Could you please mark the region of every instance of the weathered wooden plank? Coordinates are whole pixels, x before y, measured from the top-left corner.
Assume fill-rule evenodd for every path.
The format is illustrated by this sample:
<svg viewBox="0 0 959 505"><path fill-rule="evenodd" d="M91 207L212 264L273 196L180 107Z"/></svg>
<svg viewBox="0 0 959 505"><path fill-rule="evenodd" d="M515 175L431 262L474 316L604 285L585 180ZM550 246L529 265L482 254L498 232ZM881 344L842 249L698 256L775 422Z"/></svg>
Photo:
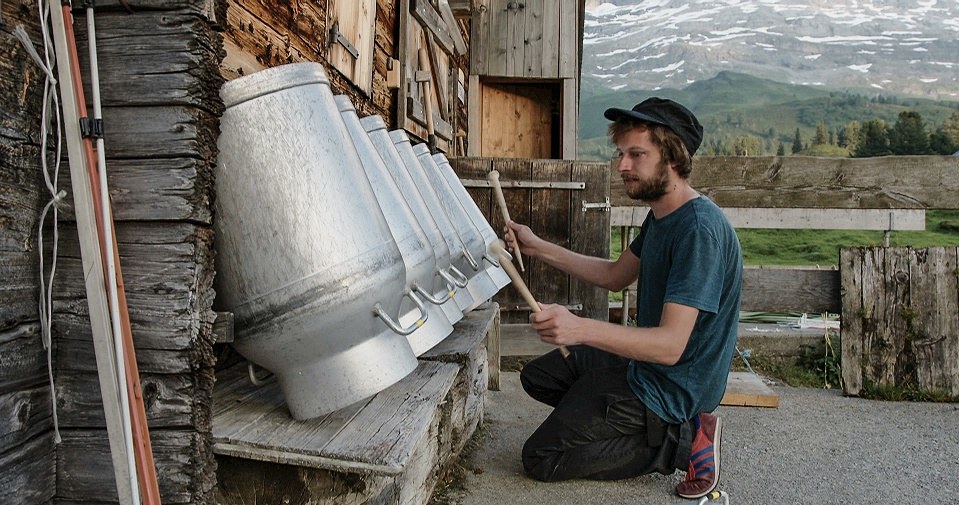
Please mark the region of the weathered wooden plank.
<svg viewBox="0 0 959 505"><path fill-rule="evenodd" d="M41 340L39 323L35 321L21 324L0 331L0 393L8 393L15 392L21 389L28 389L44 382L47 376L46 363L46 353Z"/></svg>
<svg viewBox="0 0 959 505"><path fill-rule="evenodd" d="M758 267L746 267L744 271L742 302L742 309L752 311L801 312L820 313L824 312L839 313L841 308L839 272L831 269Z"/></svg>
<svg viewBox="0 0 959 505"><path fill-rule="evenodd" d="M757 208L723 207L723 212L735 228L796 229L886 230L925 230L925 209L848 209L794 208ZM650 208L642 206L632 207L613 207L611 217L611 226L641 226Z"/></svg>
<svg viewBox="0 0 959 505"><path fill-rule="evenodd" d="M55 447L52 431L31 439L14 450L0 452L0 489L0 503L7 505L30 505L42 503L52 503L57 487L55 461ZM104 465L97 464L101 471ZM102 472L109 473L112 479L112 472ZM109 454L105 460L109 461Z"/></svg>
<svg viewBox="0 0 959 505"><path fill-rule="evenodd" d="M0 61L0 227L4 228L0 236L0 302L0 330L13 327L25 321L37 318L38 255L36 242L39 215L49 196L42 183L40 163L39 134L41 111L41 99L44 75L19 42L8 30L0 31L0 42L5 49ZM0 5L0 13L10 26L22 25L33 41L39 40L37 15L27 5L16 2L5 2ZM45 228L45 240L49 241L52 230L49 226Z"/></svg>
<svg viewBox="0 0 959 505"><path fill-rule="evenodd" d="M956 268L959 252L955 247L921 249L872 247L843 250L843 277L843 353L844 387L849 394L857 394L864 388L872 385L913 388L956 395L959 381L959 280Z"/></svg>
<svg viewBox="0 0 959 505"><path fill-rule="evenodd" d="M214 158L216 153L216 117L201 109L194 107L160 105L153 107L103 107L104 131L108 161L113 158L192 157L205 160Z"/></svg>
<svg viewBox="0 0 959 505"><path fill-rule="evenodd" d="M560 0L559 13L559 43L557 47L559 52L558 70L560 78L569 79L579 79L579 64L580 54L579 45L582 38L579 16L579 0Z"/></svg>
<svg viewBox="0 0 959 505"><path fill-rule="evenodd" d="M152 158L148 159L112 159L107 162L108 183L115 221L188 221L205 224L212 224L211 196L213 184L213 166L208 160L193 158ZM74 219L71 211L60 213L64 219ZM68 173L62 178L67 188L70 183L70 177Z"/></svg>
<svg viewBox="0 0 959 505"><path fill-rule="evenodd" d="M910 284L912 319L909 337L915 362L917 386L926 391L943 391L959 398L959 271L957 267L957 247L933 247L924 249L911 249L906 252L911 255L909 276Z"/></svg>
<svg viewBox="0 0 959 505"><path fill-rule="evenodd" d="M561 30L560 23L560 2L553 0L545 0L542 5L542 31L541 44L542 48L540 51L541 61L540 65L541 69L539 75L546 78L557 78L560 76L559 71L559 57L560 37Z"/></svg>
<svg viewBox="0 0 959 505"><path fill-rule="evenodd" d="M506 32L508 39L506 42L506 76L515 77L523 77L526 69L525 56L526 51L527 8L519 8L519 2L509 2L507 5L507 15L506 19L507 25Z"/></svg>
<svg viewBox="0 0 959 505"><path fill-rule="evenodd" d="M135 344L138 349L181 350L194 349L197 343L212 339L212 322L216 315L211 310L213 291L212 229L185 223L150 223L130 222L117 225L117 238ZM60 283L55 295L59 337L66 339L90 340L85 299L75 235L64 233L61 237L61 266L57 273Z"/></svg>
<svg viewBox="0 0 959 505"><path fill-rule="evenodd" d="M512 34L510 30L510 22L511 14L507 7L510 2L506 0L489 0L488 6L489 30L489 37L486 42L487 72L482 75L495 76L508 76L508 54L512 40Z"/></svg>
<svg viewBox="0 0 959 505"><path fill-rule="evenodd" d="M209 403L210 391L204 391L204 383L191 373L169 374L156 374L142 371L142 366L140 377L148 423L151 429L196 429L202 431L209 428L200 424L208 416L198 416L198 409ZM77 428L105 428L101 395L95 371L84 370L80 371L57 369L55 378L59 420L60 427ZM202 401L203 394L207 396L207 402ZM138 352L138 359L142 356Z"/></svg>
<svg viewBox="0 0 959 505"><path fill-rule="evenodd" d="M691 182L694 187L711 198L722 207L803 208L957 208L959 201L955 196L959 188L959 179L955 175L959 169L959 158L946 156L904 156L869 158L818 158L790 156L784 157L696 157ZM629 206L637 204L624 195L621 178L613 176L611 187L613 206Z"/></svg>
<svg viewBox="0 0 959 505"><path fill-rule="evenodd" d="M457 323L453 334L419 357L422 360L456 364L459 369L455 380L442 408L444 419L440 422L449 430L450 436L439 441L440 460L447 460L461 452L483 418L484 405L489 377L487 343L488 335L495 330L494 325L498 320L499 306L493 303L478 308L465 315L463 319Z"/></svg>
<svg viewBox="0 0 959 505"><path fill-rule="evenodd" d="M610 250L610 218L608 210L597 208L583 209L583 203L605 203L609 197L609 171L603 166L573 162L572 167L572 180L586 181L586 188L580 192L575 192L571 202L570 249L586 255L604 258L609 258ZM571 277L570 282L570 303L576 304L581 303L583 308L579 315L594 319L607 320L609 307L608 302L608 291Z"/></svg>
<svg viewBox="0 0 959 505"><path fill-rule="evenodd" d="M489 9L490 7L490 0L476 0L476 8L472 10L471 16L470 33L470 38L469 42L471 50L469 73L472 79L481 75L489 75L490 47L490 25L492 18L492 14Z"/></svg>
<svg viewBox="0 0 959 505"><path fill-rule="evenodd" d="M52 408L49 385L44 384L11 392L0 392L0 454L27 444L32 439L45 432L52 432Z"/></svg>
<svg viewBox="0 0 959 505"><path fill-rule="evenodd" d="M775 408L779 406L779 396L756 375L748 372L730 372L727 379L726 391L720 403L721 405L736 406L770 407Z"/></svg>
<svg viewBox="0 0 959 505"><path fill-rule="evenodd" d="M542 62L544 50L544 25L547 21L544 17L544 0L526 0L523 12L525 16L525 23L520 41L523 47L519 50L523 52L522 60L522 67L518 68L515 75L530 78L537 78L542 77Z"/></svg>
<svg viewBox="0 0 959 505"><path fill-rule="evenodd" d="M217 116L222 113L222 104L218 92L222 79L219 73L220 36L206 20L189 11L168 11L138 10L135 16L125 12L102 10L98 7L95 20L98 34L97 46L101 96L104 107L154 106L158 104L197 107ZM88 82L89 72L85 10L75 15L75 24L81 68ZM111 146L108 138L105 145Z"/></svg>
<svg viewBox="0 0 959 505"><path fill-rule="evenodd" d="M224 46L227 53L220 70L227 79L251 73L257 70L297 61L325 61L329 34L327 22L328 2L285 2L278 4L253 0L230 1L230 7L227 11L226 29L224 33Z"/></svg>
<svg viewBox="0 0 959 505"><path fill-rule="evenodd" d="M200 456L206 451L202 433L185 431L151 430L150 436L156 464L161 498L164 504L212 503L213 474L202 475L210 470L209 466L200 464ZM61 430L62 442L58 447L56 458L58 471L57 490L58 496L69 497L83 501L106 503L117 503L116 489L112 472L104 471L104 461L110 461L109 449L104 430Z"/></svg>
<svg viewBox="0 0 959 505"><path fill-rule="evenodd" d="M535 189L529 190L530 198L530 220L526 223L543 239L569 248L575 233L571 228L573 219L571 207L572 202L583 192L566 190ZM541 261L529 260L527 264L529 282L532 292L539 302L569 304L575 295L571 292L571 279L567 274ZM531 165L531 180L550 181L569 182L573 179L571 163L551 160L532 160Z"/></svg>
<svg viewBox="0 0 959 505"><path fill-rule="evenodd" d="M863 386L863 374L864 352L863 346L864 330L864 324L867 320L865 311L862 286L863 250L859 248L840 248L841 304L841 327L840 331L841 345L841 368L844 393L851 395L859 395Z"/></svg>
<svg viewBox="0 0 959 505"><path fill-rule="evenodd" d="M531 194L529 189L515 188L505 188L503 192L505 202L512 220L519 223L528 224L533 219ZM532 176L531 160L515 159L493 159L492 168L499 171L501 180L530 180ZM510 305L525 304L524 300L512 284L503 288L494 299L501 305ZM536 286L531 283L532 263L530 257L524 257L525 272L519 272L535 297L537 292ZM508 312L502 316L505 321L512 322L514 318L519 322L526 322L528 317L528 311ZM502 230L505 226L501 212L492 209L491 223L494 230Z"/></svg>
<svg viewBox="0 0 959 505"><path fill-rule="evenodd" d="M560 98L561 103L560 142L562 147L561 158L568 160L575 160L577 156L577 141L579 98L579 79L575 78L564 78L561 83Z"/></svg>
<svg viewBox="0 0 959 505"><path fill-rule="evenodd" d="M749 266L744 269L743 289L740 309L747 311L830 313L841 313L843 302L840 297L840 272L832 269L817 269L806 267ZM629 288L629 306L635 308L636 286L632 284Z"/></svg>
<svg viewBox="0 0 959 505"><path fill-rule="evenodd" d="M452 385L459 367L446 363L422 362L414 372L396 384L374 396L370 400L313 420L296 422L289 415L276 380L262 386L251 396L243 397L243 404L218 413L214 425L215 453L223 455L342 471L372 471L389 474L402 472L417 444L429 429L438 403ZM217 402L236 403L234 398L255 387L233 390L227 398L217 389Z"/></svg>

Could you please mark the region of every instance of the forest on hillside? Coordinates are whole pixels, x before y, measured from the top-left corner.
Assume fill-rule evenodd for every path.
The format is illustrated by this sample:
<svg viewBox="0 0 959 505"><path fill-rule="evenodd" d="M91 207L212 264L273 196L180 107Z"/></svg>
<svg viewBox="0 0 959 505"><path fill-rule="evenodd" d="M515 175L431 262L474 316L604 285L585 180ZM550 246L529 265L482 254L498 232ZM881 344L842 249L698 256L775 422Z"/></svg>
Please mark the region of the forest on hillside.
<svg viewBox="0 0 959 505"><path fill-rule="evenodd" d="M626 91L592 94L581 99L579 159L602 160L612 157L614 149L605 137L607 122L600 111L612 106L626 107L649 96L661 96L679 101L694 110L704 126L705 136L699 155L731 156L785 156L864 157L894 155L949 155L959 151L959 102L836 91L778 83L741 74L725 72L710 80L695 83L682 90Z"/></svg>

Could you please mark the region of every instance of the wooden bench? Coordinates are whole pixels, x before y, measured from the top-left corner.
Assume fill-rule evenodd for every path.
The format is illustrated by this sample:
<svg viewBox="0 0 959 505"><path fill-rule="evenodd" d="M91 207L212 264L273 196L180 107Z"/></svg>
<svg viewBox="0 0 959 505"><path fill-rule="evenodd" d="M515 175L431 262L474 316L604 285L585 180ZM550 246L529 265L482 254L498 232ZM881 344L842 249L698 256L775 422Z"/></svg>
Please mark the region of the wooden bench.
<svg viewBox="0 0 959 505"><path fill-rule="evenodd" d="M307 421L294 421L290 415L275 379L257 387L250 382L244 362L219 373L214 393L213 448L217 459L218 501L226 503L311 503L330 500L345 503L426 503L434 487L472 435L482 419L488 376L486 345L490 334L496 334L500 307L490 303L471 312L455 325L452 335L420 357L417 369L399 382L368 399L325 416Z"/></svg>

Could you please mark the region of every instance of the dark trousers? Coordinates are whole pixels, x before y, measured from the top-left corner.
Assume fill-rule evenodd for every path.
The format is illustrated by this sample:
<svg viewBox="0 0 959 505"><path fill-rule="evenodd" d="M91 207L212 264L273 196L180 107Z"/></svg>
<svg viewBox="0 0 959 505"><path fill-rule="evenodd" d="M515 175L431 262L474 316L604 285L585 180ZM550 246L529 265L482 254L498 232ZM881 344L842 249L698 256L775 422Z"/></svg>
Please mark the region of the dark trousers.
<svg viewBox="0 0 959 505"><path fill-rule="evenodd" d="M668 424L647 408L632 391L626 380L627 359L587 346L570 346L570 357L564 359L557 349L528 363L521 372L521 384L532 398L554 407L553 411L525 443L522 453L523 467L531 477L545 482L579 478L605 480L629 478L654 472L670 475L678 468L686 471L694 430L693 423Z"/></svg>

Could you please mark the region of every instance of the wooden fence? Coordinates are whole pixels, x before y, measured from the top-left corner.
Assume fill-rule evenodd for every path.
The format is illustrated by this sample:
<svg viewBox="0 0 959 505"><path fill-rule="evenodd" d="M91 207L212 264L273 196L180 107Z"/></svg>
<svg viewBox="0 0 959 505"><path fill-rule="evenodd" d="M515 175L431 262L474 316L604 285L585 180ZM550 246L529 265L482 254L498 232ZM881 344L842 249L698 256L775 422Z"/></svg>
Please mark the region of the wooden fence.
<svg viewBox="0 0 959 505"><path fill-rule="evenodd" d="M878 247L842 249L834 264L821 268L799 267L754 267L745 269L742 310L781 312L840 313L844 391L849 394L860 394L864 384L905 386L914 385L925 390L959 393L959 322L957 316L956 248L919 249ZM959 157L908 156L859 159L787 157L697 157L691 184L721 206L736 228L866 229L888 231L925 229L925 209L959 209ZM625 197L620 178L612 176L612 226L640 226L647 210Z"/></svg>

